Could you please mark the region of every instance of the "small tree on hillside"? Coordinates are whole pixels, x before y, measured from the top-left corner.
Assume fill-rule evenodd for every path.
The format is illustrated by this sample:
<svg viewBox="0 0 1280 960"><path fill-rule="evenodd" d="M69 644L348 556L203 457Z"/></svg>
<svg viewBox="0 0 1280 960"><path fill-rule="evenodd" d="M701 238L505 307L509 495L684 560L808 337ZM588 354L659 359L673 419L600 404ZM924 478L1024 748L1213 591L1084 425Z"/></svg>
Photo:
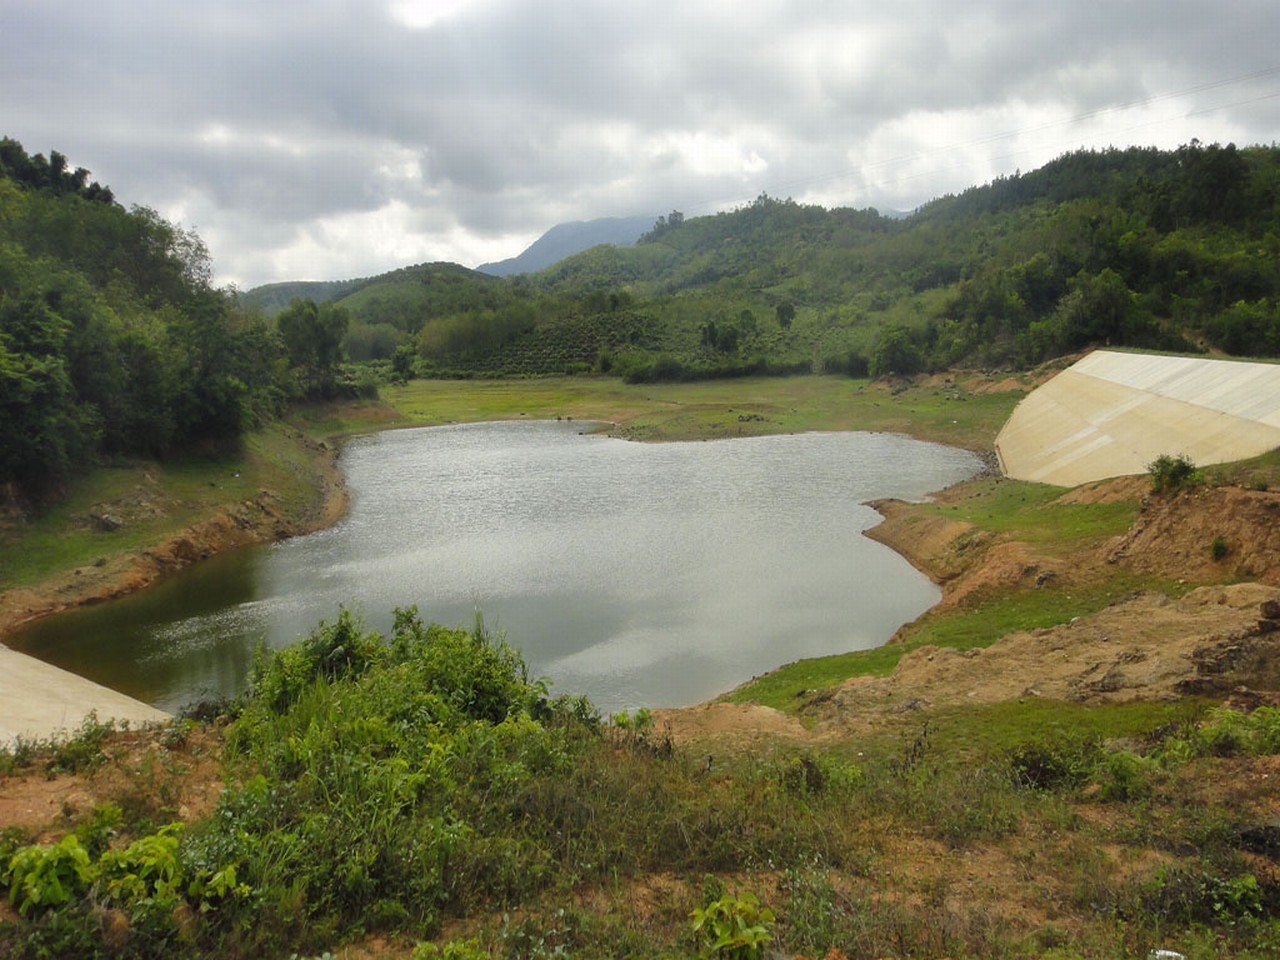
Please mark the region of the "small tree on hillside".
<svg viewBox="0 0 1280 960"><path fill-rule="evenodd" d="M1148 472L1152 479L1152 491L1159 494L1172 493L1199 483L1202 476L1192 460L1183 453L1175 457L1165 454L1158 457L1147 466Z"/></svg>

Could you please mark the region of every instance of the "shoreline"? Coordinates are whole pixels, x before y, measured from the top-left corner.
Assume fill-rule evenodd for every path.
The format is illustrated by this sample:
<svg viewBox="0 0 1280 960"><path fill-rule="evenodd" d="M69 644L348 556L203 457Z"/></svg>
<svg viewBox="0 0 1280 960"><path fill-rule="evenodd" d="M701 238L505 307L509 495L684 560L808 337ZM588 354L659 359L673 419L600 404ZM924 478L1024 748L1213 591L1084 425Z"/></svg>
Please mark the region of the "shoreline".
<svg viewBox="0 0 1280 960"><path fill-rule="evenodd" d="M152 723L173 719L170 714L8 646L4 641L22 626L59 613L129 595L216 554L248 546L274 542L322 530L341 520L348 508L349 497L335 447L324 445L315 461L318 503L299 518L289 518L276 497L264 490L250 500L183 529L157 545L113 557L100 567L80 567L33 586L16 588L0 593L0 747L22 740L49 740L73 734L91 714L101 722Z"/></svg>
<svg viewBox="0 0 1280 960"><path fill-rule="evenodd" d="M27 679L14 690L39 690L48 708L39 712L32 703L13 714L32 713L39 717L38 729L11 730L9 711L0 710L0 746L17 735L47 739L74 729L92 712L101 720L157 721L170 717L157 709L7 646L4 640L26 624L73 609L115 599L141 591L172 574L219 553L251 545L275 542L329 528L347 513L349 497L336 446L320 444L324 454L315 459L318 503L302 517L290 521L278 499L265 491L233 508L181 530L160 544L114 557L101 567L81 567L28 588L16 588L0 594L0 662ZM866 503L886 519L863 534L887 546L944 589L940 603L946 603L945 578L931 568L916 532L898 531L893 519L909 503L890 498ZM599 432L608 432L619 424L606 420L593 423ZM79 716L69 715L67 703L79 704ZM17 695L0 696L0 703L17 702ZM930 493L931 498L942 496L946 490ZM897 633L885 643L894 643Z"/></svg>
<svg viewBox="0 0 1280 960"><path fill-rule="evenodd" d="M180 530L161 543L112 557L103 565L76 568L30 587L16 587L0 593L0 644L18 628L46 617L77 608L116 599L137 592L174 573L220 553L247 546L276 542L328 528L345 516L348 506L348 494L335 448L316 460L319 497L317 506L298 519L290 519L281 508L279 498L266 491L223 512Z"/></svg>

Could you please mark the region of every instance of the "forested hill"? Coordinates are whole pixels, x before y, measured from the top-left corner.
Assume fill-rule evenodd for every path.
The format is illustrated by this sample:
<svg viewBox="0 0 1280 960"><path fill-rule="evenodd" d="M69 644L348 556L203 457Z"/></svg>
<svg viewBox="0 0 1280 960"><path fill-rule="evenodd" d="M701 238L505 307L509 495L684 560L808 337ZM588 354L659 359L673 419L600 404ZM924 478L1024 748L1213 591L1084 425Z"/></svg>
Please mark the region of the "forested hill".
<svg viewBox="0 0 1280 960"><path fill-rule="evenodd" d="M827 209L764 196L737 210L706 217L664 216L632 248L594 247L542 271L493 287L473 274L456 273L446 302L424 288L440 265L373 279L339 303L352 309L348 345L354 357L398 356L425 375L532 374L594 369L640 379L789 371L903 373L962 364L1018 368L1098 343L1267 357L1280 354L1280 149L1191 144L1174 151L1140 148L1069 153L1039 169L935 200L907 218L881 217L875 210Z"/></svg>
<svg viewBox="0 0 1280 960"><path fill-rule="evenodd" d="M128 208L59 153L31 156L13 140L0 140L0 492L47 496L78 468L106 456L163 456L192 447L225 444L293 398L326 397L392 377L530 375L597 371L637 381L763 373L908 373L963 365L1013 369L1098 344L1280 356L1280 148L1189 144L1173 152L1141 148L1070 153L1041 168L936 200L907 218L885 218L872 209L829 209L762 196L742 208L708 217L662 216L632 247L596 246L534 274L501 279L447 263L424 264L361 280L275 286L240 296L211 287L209 258L199 238L142 207Z"/></svg>
<svg viewBox="0 0 1280 960"><path fill-rule="evenodd" d="M315 343L322 341L307 330L288 341L259 318L237 310L230 296L211 287L209 255L197 235L172 225L144 206L126 209L82 168L71 169L62 154L30 156L16 140L0 139L0 499L46 500L57 496L69 476L106 457L162 457L190 448L214 449L235 443L246 429L316 383Z"/></svg>

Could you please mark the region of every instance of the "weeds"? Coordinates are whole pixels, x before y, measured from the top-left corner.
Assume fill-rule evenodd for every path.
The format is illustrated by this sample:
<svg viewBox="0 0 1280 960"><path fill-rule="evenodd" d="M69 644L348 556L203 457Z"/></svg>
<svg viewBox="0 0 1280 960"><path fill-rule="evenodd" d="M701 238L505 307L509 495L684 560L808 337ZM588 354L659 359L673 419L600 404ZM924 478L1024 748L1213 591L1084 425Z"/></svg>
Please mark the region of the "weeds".
<svg viewBox="0 0 1280 960"><path fill-rule="evenodd" d="M690 918L692 931L703 955L724 960L756 960L763 956L765 946L773 937L774 912L761 905L758 898L749 891L736 896L727 895L691 912Z"/></svg>

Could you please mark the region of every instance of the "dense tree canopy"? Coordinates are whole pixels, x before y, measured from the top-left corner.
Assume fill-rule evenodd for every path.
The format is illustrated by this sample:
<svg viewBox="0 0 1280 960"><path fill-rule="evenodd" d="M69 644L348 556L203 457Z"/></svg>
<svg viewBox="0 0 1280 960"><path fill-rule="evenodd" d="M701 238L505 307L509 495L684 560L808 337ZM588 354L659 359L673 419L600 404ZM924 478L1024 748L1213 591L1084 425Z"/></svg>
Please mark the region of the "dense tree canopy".
<svg viewBox="0 0 1280 960"><path fill-rule="evenodd" d="M1181 350L1216 349L1239 356L1276 355L1280 341L1280 149L1192 142L1172 152L1149 148L1070 152L1040 169L936 200L905 219L884 217L874 210L828 209L763 195L737 210L692 219L673 210L632 248L597 246L536 274L499 282L457 267L429 264L358 282L359 290L336 301L352 312L345 346L353 357L416 356L415 370L432 375L535 374L591 369L641 379L805 370L853 372L893 368L936 369L959 364L1014 368L1102 344Z"/></svg>
<svg viewBox="0 0 1280 960"><path fill-rule="evenodd" d="M198 444L233 443L251 423L274 410L296 388L284 372L278 339L265 323L235 310L227 296L211 287L208 253L197 235L174 226L147 208L124 209L82 169L70 172L61 154L29 157L14 140L0 140L0 487L36 500L55 495L69 475L103 456L159 456Z"/></svg>

